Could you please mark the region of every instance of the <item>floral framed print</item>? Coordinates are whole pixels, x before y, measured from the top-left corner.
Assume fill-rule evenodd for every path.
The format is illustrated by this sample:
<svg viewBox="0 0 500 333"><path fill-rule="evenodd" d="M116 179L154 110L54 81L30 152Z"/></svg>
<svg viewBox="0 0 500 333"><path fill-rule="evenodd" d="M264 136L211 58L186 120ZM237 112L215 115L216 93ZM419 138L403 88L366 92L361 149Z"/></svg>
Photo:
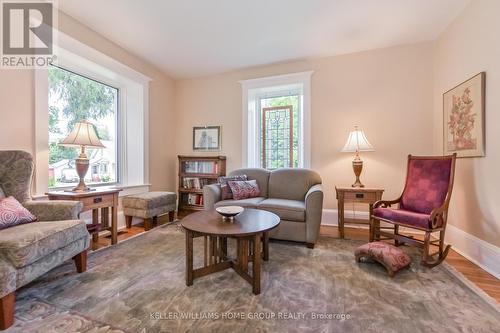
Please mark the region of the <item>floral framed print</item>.
<svg viewBox="0 0 500 333"><path fill-rule="evenodd" d="M481 157L485 156L485 72L482 72L448 91L443 94L443 106L444 154L457 153L457 157Z"/></svg>
<svg viewBox="0 0 500 333"><path fill-rule="evenodd" d="M205 126L203 127L193 127L193 150L221 150L221 126Z"/></svg>

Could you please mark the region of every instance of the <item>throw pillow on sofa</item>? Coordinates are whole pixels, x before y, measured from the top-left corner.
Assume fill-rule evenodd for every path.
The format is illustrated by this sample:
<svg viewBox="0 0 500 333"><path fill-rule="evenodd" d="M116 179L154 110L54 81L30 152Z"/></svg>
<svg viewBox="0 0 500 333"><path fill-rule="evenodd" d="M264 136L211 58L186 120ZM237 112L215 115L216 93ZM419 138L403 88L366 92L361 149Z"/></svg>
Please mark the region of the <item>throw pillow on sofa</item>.
<svg viewBox="0 0 500 333"><path fill-rule="evenodd" d="M240 200L242 199L258 197L260 194L260 190L256 181L257 180L251 180L247 181L228 181L228 184L232 192L234 200Z"/></svg>
<svg viewBox="0 0 500 333"><path fill-rule="evenodd" d="M6 198L0 199L0 230L17 225L27 223L34 222L38 219L32 214L17 201L14 197L11 196Z"/></svg>
<svg viewBox="0 0 500 333"><path fill-rule="evenodd" d="M228 184L229 181L246 181L248 176L244 175L235 175L237 176L223 177L219 177L218 180L219 185L220 183L221 191L221 199L224 200L233 199L233 194Z"/></svg>

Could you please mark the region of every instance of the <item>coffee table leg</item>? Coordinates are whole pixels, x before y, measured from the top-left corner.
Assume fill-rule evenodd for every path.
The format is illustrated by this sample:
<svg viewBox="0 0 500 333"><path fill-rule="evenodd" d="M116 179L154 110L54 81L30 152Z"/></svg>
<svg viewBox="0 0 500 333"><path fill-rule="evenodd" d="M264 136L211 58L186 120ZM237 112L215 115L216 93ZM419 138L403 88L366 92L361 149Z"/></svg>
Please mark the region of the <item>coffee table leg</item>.
<svg viewBox="0 0 500 333"><path fill-rule="evenodd" d="M186 285L190 287L193 283L193 236L191 231L185 230L186 250Z"/></svg>
<svg viewBox="0 0 500 333"><path fill-rule="evenodd" d="M268 232L264 232L263 235L263 259L264 261L268 261L269 259L269 236Z"/></svg>
<svg viewBox="0 0 500 333"><path fill-rule="evenodd" d="M262 234L258 234L254 236L254 240L253 265L252 279L253 283L253 293L256 295L260 294L260 284L261 262L261 240Z"/></svg>

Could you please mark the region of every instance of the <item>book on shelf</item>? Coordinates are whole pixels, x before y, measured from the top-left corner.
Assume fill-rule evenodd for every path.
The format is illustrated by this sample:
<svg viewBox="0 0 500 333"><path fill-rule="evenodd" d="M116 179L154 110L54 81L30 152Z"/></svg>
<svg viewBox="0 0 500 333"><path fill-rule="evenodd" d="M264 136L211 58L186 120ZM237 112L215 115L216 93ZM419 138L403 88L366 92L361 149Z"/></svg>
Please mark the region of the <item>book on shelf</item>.
<svg viewBox="0 0 500 333"><path fill-rule="evenodd" d="M182 178L182 187L186 189L201 189L206 185L210 184L210 180L208 179L192 177L186 177Z"/></svg>
<svg viewBox="0 0 500 333"><path fill-rule="evenodd" d="M184 172L187 173L197 173L204 174L202 173L211 174L217 174L218 172L218 163L207 161L186 161L185 164Z"/></svg>
<svg viewBox="0 0 500 333"><path fill-rule="evenodd" d="M190 205L195 205L202 206L203 204L203 195L190 193L187 197L187 203Z"/></svg>

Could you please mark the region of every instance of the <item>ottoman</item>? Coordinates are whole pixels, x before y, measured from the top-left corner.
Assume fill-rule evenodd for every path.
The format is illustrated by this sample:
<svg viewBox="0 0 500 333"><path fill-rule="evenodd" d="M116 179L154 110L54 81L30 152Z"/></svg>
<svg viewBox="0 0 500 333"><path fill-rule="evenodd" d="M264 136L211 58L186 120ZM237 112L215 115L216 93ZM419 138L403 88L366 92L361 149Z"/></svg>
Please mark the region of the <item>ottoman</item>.
<svg viewBox="0 0 500 333"><path fill-rule="evenodd" d="M177 195L172 192L167 192L153 191L134 195L130 195L123 198L122 203L127 228L131 227L132 218L135 217L144 219L144 225L146 230L149 230L156 221L158 216L168 213L169 215L169 221L173 221L176 208Z"/></svg>
<svg viewBox="0 0 500 333"><path fill-rule="evenodd" d="M390 277L393 277L397 271L409 266L411 262L411 257L400 248L385 242L378 241L365 244L357 248L355 252L356 261L360 263L362 258L366 258L371 259L383 265L386 269Z"/></svg>

